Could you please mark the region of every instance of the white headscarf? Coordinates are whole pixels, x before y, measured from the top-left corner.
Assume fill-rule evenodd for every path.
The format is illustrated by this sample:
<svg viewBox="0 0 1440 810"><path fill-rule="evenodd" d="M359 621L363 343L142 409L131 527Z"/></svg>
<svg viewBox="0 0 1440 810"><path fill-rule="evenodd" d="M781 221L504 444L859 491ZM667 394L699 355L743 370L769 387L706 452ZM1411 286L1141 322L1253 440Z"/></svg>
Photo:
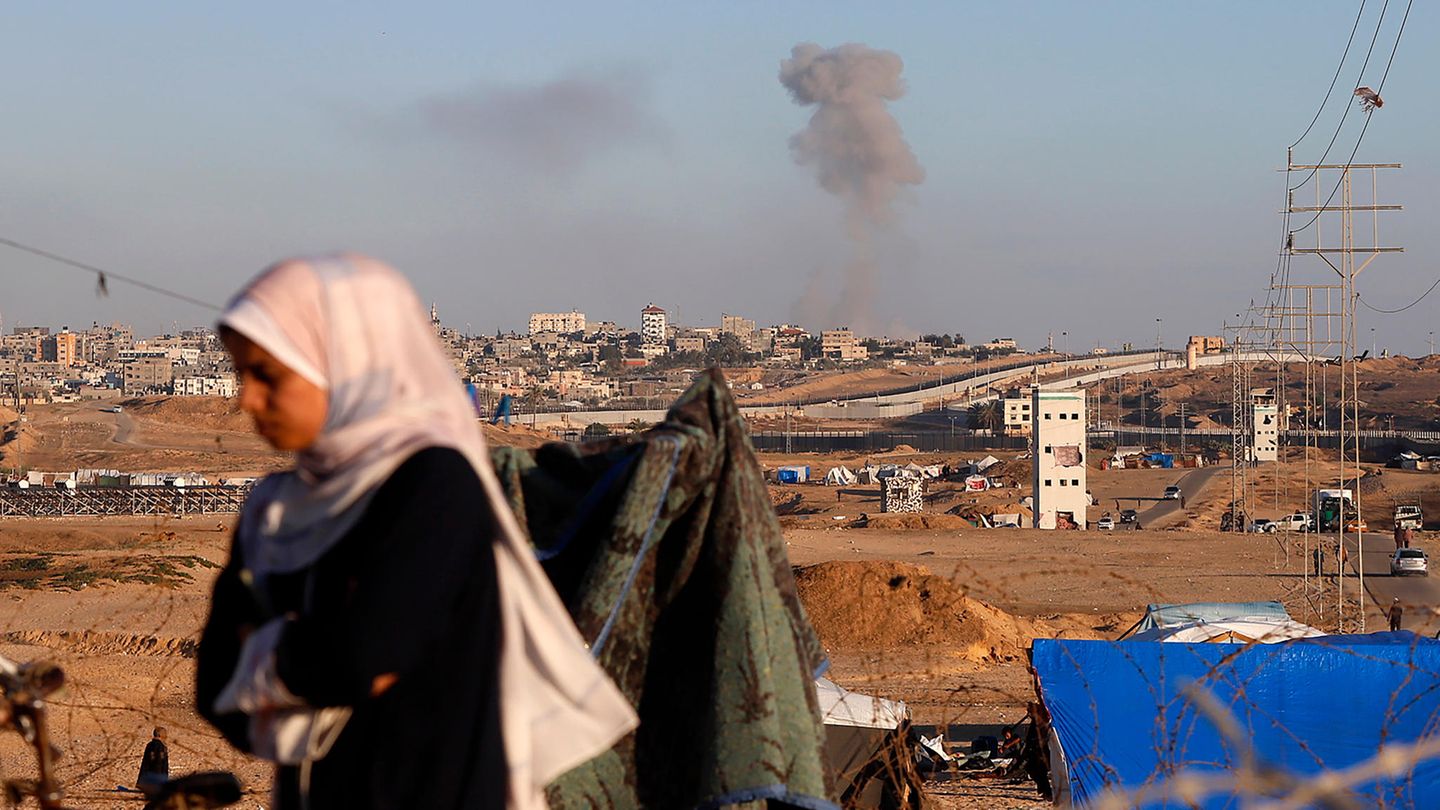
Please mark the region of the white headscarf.
<svg viewBox="0 0 1440 810"><path fill-rule="evenodd" d="M319 439L297 456L297 469L266 477L247 500L238 541L248 569L258 576L302 570L316 561L358 521L375 490L412 454L427 447L452 447L471 461L502 533L494 544L500 599L503 642L500 665L501 721L510 781L510 809L544 808L543 787L557 776L604 751L638 723L631 706L593 659L518 526L492 469L475 414L409 283L385 264L360 255L342 254L331 257L280 262L265 271L234 299L219 322L251 340L289 368L328 392L328 415Z"/></svg>

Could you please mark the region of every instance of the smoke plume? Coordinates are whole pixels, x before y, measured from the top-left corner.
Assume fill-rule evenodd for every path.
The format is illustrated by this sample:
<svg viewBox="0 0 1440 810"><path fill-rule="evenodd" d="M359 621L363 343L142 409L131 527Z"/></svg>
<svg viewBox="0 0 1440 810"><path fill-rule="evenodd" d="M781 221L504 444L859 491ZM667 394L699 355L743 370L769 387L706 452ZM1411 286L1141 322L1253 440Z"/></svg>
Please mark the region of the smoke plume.
<svg viewBox="0 0 1440 810"><path fill-rule="evenodd" d="M612 70L565 76L537 85L480 85L463 92L439 95L424 99L418 107L418 120L435 133L532 169L565 172L576 170L600 155L627 144L654 144L664 131L649 109L649 77L632 70Z"/></svg>
<svg viewBox="0 0 1440 810"><path fill-rule="evenodd" d="M796 163L814 167L821 187L844 200L847 210L847 232L855 244L855 256L846 268L838 295L828 301L822 286L813 284L796 307L798 315L813 322L828 317L825 327L846 325L868 334L876 322L872 308L878 279L873 254L873 232L894 222L893 203L906 187L923 182L924 173L886 104L902 97L907 89L901 77L903 62L897 54L852 42L828 50L811 42L794 46L790 59L781 62L779 79L797 105L817 107L805 129L792 136L789 145Z"/></svg>

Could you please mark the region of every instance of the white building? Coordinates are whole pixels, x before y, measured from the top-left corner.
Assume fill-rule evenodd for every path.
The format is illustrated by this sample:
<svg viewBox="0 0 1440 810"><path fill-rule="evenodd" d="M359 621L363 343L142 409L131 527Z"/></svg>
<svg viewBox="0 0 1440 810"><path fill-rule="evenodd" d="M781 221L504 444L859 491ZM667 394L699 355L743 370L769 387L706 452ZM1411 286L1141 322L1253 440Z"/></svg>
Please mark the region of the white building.
<svg viewBox="0 0 1440 810"><path fill-rule="evenodd" d="M565 313L532 313L529 318L529 334L534 335L544 332L552 332L566 334L585 331L587 327L587 322L585 314L575 310Z"/></svg>
<svg viewBox="0 0 1440 810"><path fill-rule="evenodd" d="M1032 427L1032 397L1027 395L1021 395L1002 399L1004 412L1004 427L1007 434L1029 434Z"/></svg>
<svg viewBox="0 0 1440 810"><path fill-rule="evenodd" d="M662 345L666 343L668 330L667 315L664 309L651 304L642 310L641 317L641 331L643 343L649 345Z"/></svg>
<svg viewBox="0 0 1440 810"><path fill-rule="evenodd" d="M1252 410L1252 452L1254 461L1278 461L1278 438L1281 427L1274 389L1266 388L1251 390Z"/></svg>
<svg viewBox="0 0 1440 810"><path fill-rule="evenodd" d="M235 396L238 390L236 378L233 373L226 372L212 375L195 375L175 378L173 382L173 395L178 396L199 396L231 398Z"/></svg>
<svg viewBox="0 0 1440 810"><path fill-rule="evenodd" d="M1082 390L1043 390L1032 386L1032 444L1034 448L1033 503L1033 527L1044 529L1069 528L1084 529L1089 501L1085 460L1087 449L1085 396Z"/></svg>

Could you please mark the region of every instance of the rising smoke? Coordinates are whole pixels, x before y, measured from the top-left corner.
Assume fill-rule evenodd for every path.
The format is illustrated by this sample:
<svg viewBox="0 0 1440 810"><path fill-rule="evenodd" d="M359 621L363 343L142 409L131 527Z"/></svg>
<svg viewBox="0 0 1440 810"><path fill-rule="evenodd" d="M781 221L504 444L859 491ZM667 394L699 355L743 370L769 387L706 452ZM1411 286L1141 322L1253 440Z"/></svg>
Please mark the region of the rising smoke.
<svg viewBox="0 0 1440 810"><path fill-rule="evenodd" d="M824 327L847 325L866 334L874 333L876 322L874 310L877 270L874 258L874 237L877 230L889 226L894 220L893 203L906 187L923 182L924 173L886 104L902 97L907 89L901 77L903 62L897 54L852 42L827 50L811 42L794 46L790 59L781 62L779 79L797 105L817 107L806 128L790 137L790 149L797 163L815 168L820 185L846 202L847 233L854 244L855 256L846 268L838 295L828 295L823 285L812 283L796 307L796 315L805 323L821 322Z"/></svg>

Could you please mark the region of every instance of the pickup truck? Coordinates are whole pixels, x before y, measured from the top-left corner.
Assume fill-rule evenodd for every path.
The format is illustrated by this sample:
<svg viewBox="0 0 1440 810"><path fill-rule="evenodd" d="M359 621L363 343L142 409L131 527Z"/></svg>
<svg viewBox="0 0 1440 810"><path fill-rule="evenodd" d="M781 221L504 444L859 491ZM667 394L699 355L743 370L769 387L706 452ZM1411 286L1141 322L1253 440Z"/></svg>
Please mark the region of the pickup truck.
<svg viewBox="0 0 1440 810"><path fill-rule="evenodd" d="M1394 513L1394 522L1402 529L1420 530L1423 525L1423 515L1421 509L1418 505L1398 505Z"/></svg>
<svg viewBox="0 0 1440 810"><path fill-rule="evenodd" d="M1272 522L1279 528L1288 531L1292 531L1309 532L1314 530L1314 522L1310 514L1306 513L1295 513L1278 518Z"/></svg>

